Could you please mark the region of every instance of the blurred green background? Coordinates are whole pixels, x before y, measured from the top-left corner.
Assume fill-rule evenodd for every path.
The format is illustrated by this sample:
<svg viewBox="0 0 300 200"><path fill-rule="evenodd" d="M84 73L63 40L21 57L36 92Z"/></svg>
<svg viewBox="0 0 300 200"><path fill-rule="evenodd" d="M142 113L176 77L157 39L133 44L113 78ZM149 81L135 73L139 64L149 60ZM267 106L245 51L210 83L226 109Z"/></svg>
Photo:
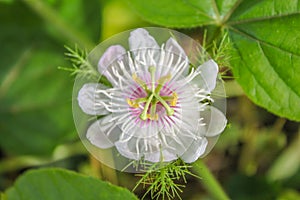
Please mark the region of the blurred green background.
<svg viewBox="0 0 300 200"><path fill-rule="evenodd" d="M125 1L119 0L23 0L0 0L0 108L0 192L11 186L19 175L31 168L52 167L61 167L97 177L125 187L131 190L138 179L133 174L120 173L106 167L91 157L81 144L73 123L71 106L72 98L72 89L74 78L66 71L58 70L58 66L67 67L72 65L64 56L65 51L64 44L72 47L76 44L83 49L90 50L96 45L110 36L125 30L146 26L157 26L143 21ZM228 94L228 110L227 115L230 125L222 135L214 149L204 160L232 199L275 199L286 200L300 199L300 150L299 123L277 117L258 107L249 101L235 82L231 80L226 83ZM182 195L183 200L202 199L210 199L206 191L196 179L188 176L188 184ZM200 41L203 33L202 28L178 29ZM136 192L139 197L144 191L140 187Z"/></svg>

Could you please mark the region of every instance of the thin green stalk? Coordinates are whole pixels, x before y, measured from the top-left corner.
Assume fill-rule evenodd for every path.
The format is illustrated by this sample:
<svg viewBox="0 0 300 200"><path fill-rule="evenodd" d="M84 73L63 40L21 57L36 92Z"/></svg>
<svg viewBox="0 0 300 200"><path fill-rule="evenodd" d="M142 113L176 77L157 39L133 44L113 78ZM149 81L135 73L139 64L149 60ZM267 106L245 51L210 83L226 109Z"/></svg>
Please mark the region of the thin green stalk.
<svg viewBox="0 0 300 200"><path fill-rule="evenodd" d="M4 97L10 88L10 87L18 78L22 69L25 65L26 62L28 61L32 54L33 53L32 48L33 47L28 47L30 48L25 49L17 60L16 59L16 64L14 64L6 74L3 79L0 85L0 99Z"/></svg>
<svg viewBox="0 0 300 200"><path fill-rule="evenodd" d="M214 176L201 159L200 159L194 163L192 168L196 175L197 175L202 178L201 181L202 183L211 195L212 196L217 200L229 200L229 198L219 183Z"/></svg>
<svg viewBox="0 0 300 200"><path fill-rule="evenodd" d="M25 156L11 157L3 159L0 162L0 175L4 173L10 172L15 170L19 170L28 167L46 165L68 158L75 155L86 154L86 150L81 142L79 140L79 142L68 144L59 145L54 151L53 155L49 157L31 156Z"/></svg>
<svg viewBox="0 0 300 200"><path fill-rule="evenodd" d="M58 13L51 7L46 4L45 1L39 0L23 0L24 2L38 14L47 22L54 26L65 38L75 43L77 43L81 46L86 48L90 51L94 46L93 42L90 41L87 37L76 30L60 17L59 13Z"/></svg>

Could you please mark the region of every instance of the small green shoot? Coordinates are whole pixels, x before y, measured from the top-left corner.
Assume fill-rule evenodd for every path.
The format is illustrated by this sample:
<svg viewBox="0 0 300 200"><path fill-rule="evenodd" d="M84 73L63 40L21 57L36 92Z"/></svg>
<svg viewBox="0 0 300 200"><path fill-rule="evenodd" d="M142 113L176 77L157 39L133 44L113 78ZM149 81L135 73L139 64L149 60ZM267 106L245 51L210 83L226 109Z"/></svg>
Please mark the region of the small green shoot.
<svg viewBox="0 0 300 200"><path fill-rule="evenodd" d="M78 75L82 77L89 78L99 77L99 73L97 71L89 62L87 58L87 52L84 50L80 50L76 44L73 50L71 47L65 46L65 47L67 51L65 54L66 58L72 62L72 67L57 67L60 69L71 72L71 75Z"/></svg>
<svg viewBox="0 0 300 200"><path fill-rule="evenodd" d="M162 165L165 164L160 162L153 164L147 168L145 174L138 174L137 176L141 177L134 188L133 191L142 184L144 188L147 187L146 191L142 198L143 199L150 193L152 199L157 199L155 200L161 199L165 200L166 199L170 200L177 197L181 200L180 193L182 193L186 183L187 184L186 175L190 175L196 177L200 179L201 178L195 175L189 170L192 166L185 163L179 159L175 161L168 164ZM181 184L180 181L184 183L185 184Z"/></svg>

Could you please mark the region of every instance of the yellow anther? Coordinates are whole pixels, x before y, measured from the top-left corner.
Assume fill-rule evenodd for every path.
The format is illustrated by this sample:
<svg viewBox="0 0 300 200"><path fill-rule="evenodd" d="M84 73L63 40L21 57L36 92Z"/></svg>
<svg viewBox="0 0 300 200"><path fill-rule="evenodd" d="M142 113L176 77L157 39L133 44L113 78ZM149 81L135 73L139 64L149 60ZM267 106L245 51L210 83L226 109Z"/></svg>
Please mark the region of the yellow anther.
<svg viewBox="0 0 300 200"><path fill-rule="evenodd" d="M171 79L171 74L168 74L164 76L160 78L159 78L157 82L158 82L158 84L155 90L155 94L156 93L158 94L163 87L163 85Z"/></svg>
<svg viewBox="0 0 300 200"><path fill-rule="evenodd" d="M171 106L176 106L178 98L178 96L176 92L173 92L172 95L173 98L171 102L170 103Z"/></svg>
<svg viewBox="0 0 300 200"><path fill-rule="evenodd" d="M132 75L132 79L139 85L147 92L149 91L147 85L142 79L138 77L136 73L133 73Z"/></svg>
<svg viewBox="0 0 300 200"><path fill-rule="evenodd" d="M133 107L133 103L128 97L126 100L128 105L131 107Z"/></svg>
<svg viewBox="0 0 300 200"><path fill-rule="evenodd" d="M138 77L136 73L134 73L132 74L132 78L135 82Z"/></svg>
<svg viewBox="0 0 300 200"><path fill-rule="evenodd" d="M139 104L134 101L135 100L130 100L128 97L126 100L129 106L135 108L139 108Z"/></svg>
<svg viewBox="0 0 300 200"><path fill-rule="evenodd" d="M172 74L168 74L158 79L158 83L160 84L164 84L170 80L172 76L170 75Z"/></svg>
<svg viewBox="0 0 300 200"><path fill-rule="evenodd" d="M132 79L137 83L142 86L145 85L145 82L136 75L136 73L133 73L132 75Z"/></svg>
<svg viewBox="0 0 300 200"><path fill-rule="evenodd" d="M176 106L178 98L177 94L174 92L169 96L160 96L160 92L165 84L166 83L172 79L171 73L161 77L156 81L155 76L155 72L156 68L153 66L149 66L148 71L150 72L151 78L151 90L148 89L148 86L143 79L142 79L135 73L132 74L132 78L134 82L135 82L141 87L142 87L147 94L146 97L142 97L132 100L128 98L126 100L129 106L135 108L141 108L142 112L140 113L139 118L144 121L148 119L158 121L159 117L157 113L156 114L157 103L159 103L165 108L167 116L172 116L175 112L173 108L169 107L172 106ZM141 103L145 103L146 104L141 104Z"/></svg>
<svg viewBox="0 0 300 200"><path fill-rule="evenodd" d="M156 113L153 117L151 114L147 114L147 118L151 120L156 120L157 122L158 118L158 114Z"/></svg>

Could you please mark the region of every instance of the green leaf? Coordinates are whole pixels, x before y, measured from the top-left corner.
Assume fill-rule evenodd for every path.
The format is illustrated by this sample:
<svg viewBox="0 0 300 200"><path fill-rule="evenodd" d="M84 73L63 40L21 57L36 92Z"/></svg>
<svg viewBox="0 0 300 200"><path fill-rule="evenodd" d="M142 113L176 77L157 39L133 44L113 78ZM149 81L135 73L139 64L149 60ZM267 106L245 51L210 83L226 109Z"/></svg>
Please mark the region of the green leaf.
<svg viewBox="0 0 300 200"><path fill-rule="evenodd" d="M1 84L0 89L0 130L2 134L0 142L0 147L8 154L22 154L45 155L50 155L55 147L69 138L75 138L71 112L71 100L72 82L66 73L57 70L57 66L66 63L63 55L64 49L49 37L47 33L43 28L42 23L31 11L19 2L11 4L0 5L0 26L4 27L0 33L0 39L1 47L0 51L1 69L0 80ZM17 12L23 18L14 17Z"/></svg>
<svg viewBox="0 0 300 200"><path fill-rule="evenodd" d="M125 188L118 187L111 184L91 177L85 176L75 173L71 171L59 169L40 169L38 170L32 170L27 172L23 175L18 178L13 187L9 188L6 193L8 200L55 200L84 200L93 200L97 199L106 200L115 200L119 199L126 200L137 200L137 198Z"/></svg>
<svg viewBox="0 0 300 200"><path fill-rule="evenodd" d="M65 0L61 1L57 0L49 0L45 1L41 0L23 0L23 2L27 4L27 7L29 7L44 20L46 28L50 34L57 40L62 42L71 44L75 43L80 45L82 48L91 49L95 46L93 40L96 41L99 39L100 9L100 2L97 0L90 0L88 4L82 0L74 0L70 5L70 2Z"/></svg>
<svg viewBox="0 0 300 200"><path fill-rule="evenodd" d="M221 21L228 17L228 15L227 15L238 0L205 0L201 1L197 0L182 0L192 6L193 6L198 9L197 10L207 14L210 18L215 20L215 24L219 24L223 22ZM200 24L198 25L202 25L204 24Z"/></svg>
<svg viewBox="0 0 300 200"><path fill-rule="evenodd" d="M71 4L69 0L47 0L43 5L49 10L56 14L63 22L65 27L69 28L69 31L80 30L79 34L83 37L88 36L83 40L88 40L92 42L97 42L100 38L101 10L101 5L99 0L89 0L88 4L85 0L73 0ZM61 40L61 33L57 32L57 28L54 27L53 24L48 24L47 27L49 32L59 40ZM37 2L42 2L39 0L33 0ZM75 41L70 41L73 42Z"/></svg>
<svg viewBox="0 0 300 200"><path fill-rule="evenodd" d="M229 55L233 58L231 62L233 72L238 82L242 87L248 97L255 103L265 108L275 114L293 120L300 121L300 45L296 45L300 43L300 2L297 0L289 0L285 1L279 0L206 0L202 1L192 0L176 0L144 1L134 0L129 2L144 18L152 22L171 27L190 27L207 25L220 27L215 29L209 28L222 34L224 29L229 32L229 36L233 45L233 53ZM212 37L218 37L221 35L215 32Z"/></svg>
<svg viewBox="0 0 300 200"><path fill-rule="evenodd" d="M265 177L261 176L246 176L242 174L236 174L232 176L226 182L225 186L226 190L231 198L232 199L240 199L244 200L261 199L276 199L281 188L280 189L280 185L276 182L272 182L268 181Z"/></svg>
<svg viewBox="0 0 300 200"><path fill-rule="evenodd" d="M285 1L284 5L281 0L271 2L270 1L258 1L254 2L246 1L237 8L229 22L229 34L234 46L234 53L232 62L233 70L235 76L249 98L257 104L278 115L284 117L294 120L300 120L300 59L300 46L295 44L300 43L300 22L299 5L293 0Z"/></svg>
<svg viewBox="0 0 300 200"><path fill-rule="evenodd" d="M11 3L15 0L0 0L0 3Z"/></svg>
<svg viewBox="0 0 300 200"><path fill-rule="evenodd" d="M238 0L177 0L159 0L161 1L153 0L144 1L136 0L128 0L128 3L145 19L151 22L169 27L191 27L209 25L213 24L216 25L221 25L224 19L228 17L231 10L235 5Z"/></svg>
<svg viewBox="0 0 300 200"><path fill-rule="evenodd" d="M170 27L193 27L201 25L215 23L215 21L205 9L200 10L192 5L182 0L159 0L161 1L153 0L142 1L138 0L128 0L128 3L137 10L137 11L142 17L151 22L154 23ZM203 1L208 3L208 0ZM208 5L205 2L204 5Z"/></svg>

